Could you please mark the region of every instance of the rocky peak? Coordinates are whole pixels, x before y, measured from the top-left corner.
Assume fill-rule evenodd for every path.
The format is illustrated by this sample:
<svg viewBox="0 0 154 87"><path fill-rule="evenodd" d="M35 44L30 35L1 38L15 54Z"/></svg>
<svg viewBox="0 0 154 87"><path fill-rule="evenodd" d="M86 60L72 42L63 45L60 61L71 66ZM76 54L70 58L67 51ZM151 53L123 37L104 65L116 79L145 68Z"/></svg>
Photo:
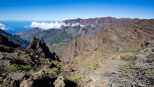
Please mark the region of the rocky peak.
<svg viewBox="0 0 154 87"><path fill-rule="evenodd" d="M34 50L34 51L39 53L45 58L52 58L53 60L58 59L58 58L55 53L51 53L49 50L49 49L46 44L39 39L38 39L34 37L32 40L32 41L28 47L28 49L30 49Z"/></svg>
<svg viewBox="0 0 154 87"><path fill-rule="evenodd" d="M42 44L40 40L41 39L38 39L34 37L32 40L31 44L27 47L30 49L38 49Z"/></svg>

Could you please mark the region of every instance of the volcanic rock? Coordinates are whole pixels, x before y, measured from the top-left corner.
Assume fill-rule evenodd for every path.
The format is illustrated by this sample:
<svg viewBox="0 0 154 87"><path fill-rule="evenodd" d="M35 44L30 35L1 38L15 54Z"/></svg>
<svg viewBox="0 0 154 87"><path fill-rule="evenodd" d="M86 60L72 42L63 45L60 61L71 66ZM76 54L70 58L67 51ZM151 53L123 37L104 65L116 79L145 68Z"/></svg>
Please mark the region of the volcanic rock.
<svg viewBox="0 0 154 87"><path fill-rule="evenodd" d="M83 36L80 36L74 40L69 44L68 48L66 48L66 50L64 52L62 60L63 61L66 63L67 62L73 58L77 56L82 54L83 51L91 51L95 49L95 46L93 41L91 41Z"/></svg>
<svg viewBox="0 0 154 87"><path fill-rule="evenodd" d="M41 53L39 54L43 56L41 57L47 58L51 58L53 60L58 60L58 58L55 53L51 53L49 50L49 49L45 43L43 42L41 42L41 40L34 37L32 40L32 41L28 47L28 49L32 49L34 51L38 53Z"/></svg>
<svg viewBox="0 0 154 87"><path fill-rule="evenodd" d="M64 78L61 76L57 78L53 84L56 86L54 87L65 87Z"/></svg>

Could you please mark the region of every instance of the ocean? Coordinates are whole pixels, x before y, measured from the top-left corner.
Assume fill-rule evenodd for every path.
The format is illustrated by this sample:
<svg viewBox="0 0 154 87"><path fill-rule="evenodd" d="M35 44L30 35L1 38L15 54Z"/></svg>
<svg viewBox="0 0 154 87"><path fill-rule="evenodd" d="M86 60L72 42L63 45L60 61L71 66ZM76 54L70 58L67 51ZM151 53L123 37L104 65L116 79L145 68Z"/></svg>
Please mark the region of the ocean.
<svg viewBox="0 0 154 87"><path fill-rule="evenodd" d="M4 24L6 27L7 28L9 29L7 30L3 30L6 31L8 33L13 34L17 33L16 32L30 29L34 29L28 26L30 26L32 22L45 22L49 23L50 22L57 22L55 21L0 21L0 23Z"/></svg>

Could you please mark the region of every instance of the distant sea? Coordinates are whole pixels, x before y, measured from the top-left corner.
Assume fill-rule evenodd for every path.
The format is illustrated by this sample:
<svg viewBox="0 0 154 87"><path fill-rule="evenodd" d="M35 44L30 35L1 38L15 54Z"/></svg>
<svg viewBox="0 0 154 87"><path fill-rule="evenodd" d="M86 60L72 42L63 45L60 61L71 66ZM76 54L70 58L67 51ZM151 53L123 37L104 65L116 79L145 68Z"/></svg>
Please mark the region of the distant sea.
<svg viewBox="0 0 154 87"><path fill-rule="evenodd" d="M7 32L11 34L15 34L16 32L30 29L34 29L30 27L29 27L32 22L57 22L55 21L0 21L0 23L5 24L5 25L8 29L9 30L4 30Z"/></svg>

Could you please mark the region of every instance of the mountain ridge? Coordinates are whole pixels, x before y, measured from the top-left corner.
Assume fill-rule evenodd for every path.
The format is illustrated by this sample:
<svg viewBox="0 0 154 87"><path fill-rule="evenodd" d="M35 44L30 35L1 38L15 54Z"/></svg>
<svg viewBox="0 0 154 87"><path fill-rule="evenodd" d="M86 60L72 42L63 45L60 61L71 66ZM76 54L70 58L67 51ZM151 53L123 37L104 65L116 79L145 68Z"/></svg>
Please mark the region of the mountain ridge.
<svg viewBox="0 0 154 87"><path fill-rule="evenodd" d="M24 40L19 37L15 35L10 34L0 29L0 34L1 34L8 38L8 40L9 40L15 43L19 44L24 47L28 46L29 45L29 41Z"/></svg>
<svg viewBox="0 0 154 87"><path fill-rule="evenodd" d="M78 48L84 48L82 49L88 50L88 48L86 47L94 48L90 50L93 51L95 51L97 48L97 50L101 50L105 52L109 52L109 53L122 51L126 49L135 48L140 47L140 44L147 40L151 40L154 39L154 35L152 35L154 32L154 28L153 26L149 26L147 25L152 25L154 24L153 20L142 20L144 21L140 21L134 24L129 24L118 27L115 31L113 28L108 28L104 30L104 29L102 30L97 34L89 40L81 39L85 37L79 37L70 43L64 52L63 55L62 59L64 60L68 60L66 58L70 59L69 60L74 58L75 56L73 55L82 55L80 54L84 51L81 49ZM94 45L90 45L82 47L82 42L86 43L90 42ZM80 51L76 51L77 48ZM81 47L76 47L79 46ZM74 50L71 49L73 48ZM143 25L144 23L144 27ZM75 40L75 44L74 42ZM65 62L67 61L63 61ZM147 26L149 27L146 27ZM70 55L67 55L68 54Z"/></svg>

